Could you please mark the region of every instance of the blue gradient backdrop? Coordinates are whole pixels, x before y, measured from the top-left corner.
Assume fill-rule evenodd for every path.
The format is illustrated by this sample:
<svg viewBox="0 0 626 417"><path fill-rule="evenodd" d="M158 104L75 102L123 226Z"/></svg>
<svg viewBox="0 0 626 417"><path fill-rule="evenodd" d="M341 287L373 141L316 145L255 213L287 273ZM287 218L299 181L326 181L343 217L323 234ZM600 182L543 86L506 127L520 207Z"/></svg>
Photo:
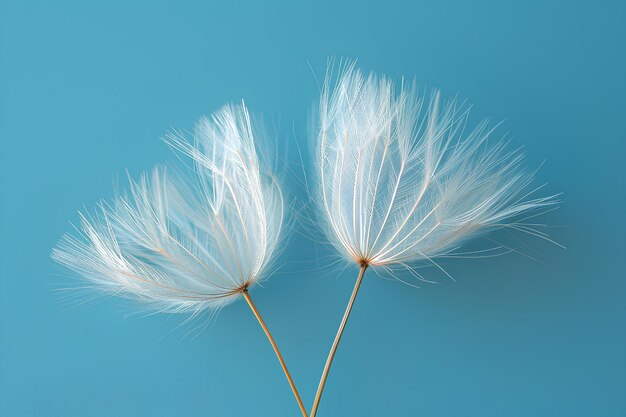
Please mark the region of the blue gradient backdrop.
<svg viewBox="0 0 626 417"><path fill-rule="evenodd" d="M361 67L398 77L403 74L472 101L476 118L505 119L514 146L523 145L533 167L546 160L537 183L548 182L546 192L564 192L562 208L544 219L558 227L550 232L567 250L535 241L543 264L518 256L445 263L457 281L413 289L393 281L367 276L329 380L319 416L626 416L625 237L626 2L620 1L332 2L112 2L1 0L0 5L0 165L1 175L0 416L45 416L297 416L298 410L271 350L244 303L230 305L209 328L191 338L179 318L137 316L133 303L113 299L70 310L53 290L70 282L49 259L50 250L80 209L114 193L115 177L123 185L126 167L134 176L155 164L176 160L159 138L169 127L190 128L199 116L245 96L250 109L265 114L281 137L279 151L297 163L296 140L307 158L307 114L319 91L313 74L322 74L328 56L359 57ZM286 266L253 294L281 346L307 404L311 403L320 371L357 271L326 268L331 252L296 234L279 262ZM301 190L292 179L285 185L301 197Z"/></svg>

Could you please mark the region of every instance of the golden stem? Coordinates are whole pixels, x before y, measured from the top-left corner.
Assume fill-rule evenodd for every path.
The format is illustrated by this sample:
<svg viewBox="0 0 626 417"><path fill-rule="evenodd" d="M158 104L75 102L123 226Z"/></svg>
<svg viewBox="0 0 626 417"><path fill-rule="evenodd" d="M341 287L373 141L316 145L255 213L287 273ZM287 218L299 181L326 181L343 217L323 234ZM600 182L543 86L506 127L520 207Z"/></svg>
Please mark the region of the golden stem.
<svg viewBox="0 0 626 417"><path fill-rule="evenodd" d="M279 350L277 345L268 328L248 293L247 288L241 291L241 293L247 302L248 304L266 335L277 357L291 388L302 413L303 417L308 417L307 412L301 399L294 382L289 372L285 362Z"/></svg>
<svg viewBox="0 0 626 417"><path fill-rule="evenodd" d="M345 327L352 309L354 303L365 272L368 268L368 264L364 263L362 265L347 307L328 356L319 384L316 394L312 409L311 410L310 417L315 417L318 409L322 394L337 348L339 344Z"/></svg>

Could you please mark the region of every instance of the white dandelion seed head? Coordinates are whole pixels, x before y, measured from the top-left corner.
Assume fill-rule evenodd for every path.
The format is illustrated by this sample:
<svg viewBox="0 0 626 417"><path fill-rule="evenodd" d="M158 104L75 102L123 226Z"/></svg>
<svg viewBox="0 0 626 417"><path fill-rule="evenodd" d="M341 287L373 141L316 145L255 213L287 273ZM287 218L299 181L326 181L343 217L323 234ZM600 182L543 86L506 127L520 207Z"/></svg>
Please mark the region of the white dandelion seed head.
<svg viewBox="0 0 626 417"><path fill-rule="evenodd" d="M405 265L449 253L468 237L499 227L506 227L506 222L525 212L538 209L554 203L554 198L529 198L528 188L533 176L522 168L523 155L519 152L506 152L503 139L490 144L493 131L485 120L469 133L467 127L468 109L454 100L443 103L437 90L428 99L418 93L414 84L397 86L388 78L372 74L366 77L349 62L334 78L330 68L320 98L316 158L319 210L330 240L339 251L356 262L382 266Z"/></svg>
<svg viewBox="0 0 626 417"><path fill-rule="evenodd" d="M201 119L195 127L193 145L177 134L168 134L165 139L171 146L192 158L194 169L193 177L168 175L164 169L155 169L151 175L143 175L139 181L131 181L128 193L115 199L111 204L101 204L95 216L81 215L77 235L67 234L52 252L52 257L109 293L133 298L153 304L161 310L173 312L198 311L220 307L236 299L240 293L263 278L278 249L283 221L283 199L277 181L262 168L255 144L256 137L246 106L227 105L208 118Z"/></svg>

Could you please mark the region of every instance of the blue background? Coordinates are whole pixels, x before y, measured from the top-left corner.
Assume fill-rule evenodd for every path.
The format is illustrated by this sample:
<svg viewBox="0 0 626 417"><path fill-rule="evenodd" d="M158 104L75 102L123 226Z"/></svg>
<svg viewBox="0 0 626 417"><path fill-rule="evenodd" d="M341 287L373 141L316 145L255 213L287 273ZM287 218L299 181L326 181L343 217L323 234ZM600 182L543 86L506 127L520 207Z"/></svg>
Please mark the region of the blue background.
<svg viewBox="0 0 626 417"><path fill-rule="evenodd" d="M476 118L508 119L504 129L514 137L513 146L524 145L531 167L546 161L537 183L549 182L546 193L564 192L562 209L545 217L554 238L568 247L566 251L534 240L543 264L518 256L446 262L445 267L457 280L415 289L368 274L329 379L319 416L626 416L625 156L626 78L626 7L624 1L410 2L162 2L1 1L0 5L1 268L0 321L0 416L296 416L299 412L268 344L243 301L230 306L202 333L178 319L160 315L141 318L131 302L111 299L72 309L55 291L71 282L49 258L50 249L77 218L76 211L114 193L115 177L123 185L126 167L134 176L155 164L176 159L158 138L171 127L190 128L199 116L244 96L251 109L271 119L297 173L296 140L307 154L307 113L319 93L314 75L322 75L328 55L359 58L361 67L397 77L405 75L472 101ZM252 293L284 352L306 403L310 406L324 360L354 280L356 269L327 268L332 252L295 233L280 261L282 271ZM302 198L301 189L290 175L286 187Z"/></svg>

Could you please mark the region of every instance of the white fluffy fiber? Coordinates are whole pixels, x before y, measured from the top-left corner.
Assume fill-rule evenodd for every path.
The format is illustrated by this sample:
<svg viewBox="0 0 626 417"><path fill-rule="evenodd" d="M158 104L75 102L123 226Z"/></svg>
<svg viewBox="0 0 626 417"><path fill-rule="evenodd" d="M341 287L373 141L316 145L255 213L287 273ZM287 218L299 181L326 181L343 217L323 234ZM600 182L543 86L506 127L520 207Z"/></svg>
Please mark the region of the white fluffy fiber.
<svg viewBox="0 0 626 417"><path fill-rule="evenodd" d="M66 235L52 252L54 259L77 272L90 282L110 293L134 298L156 305L157 309L174 312L189 311L195 312L220 307L233 300L246 288L262 279L277 249L283 221L283 200L278 184L263 170L255 146L255 135L247 109L243 105L225 106L209 118L200 119L195 129L193 145L178 135L171 134L166 137L171 146L191 157L194 162L194 175L170 177L161 168L135 182L131 181L129 192L109 204L102 203L94 216L82 215L77 235Z"/></svg>
<svg viewBox="0 0 626 417"><path fill-rule="evenodd" d="M533 175L524 170L522 153L506 151L504 141L494 141L487 122L481 123L472 130L467 128L468 110L454 100L443 103L436 91L428 98L419 95L414 86L396 85L388 78L374 74L365 76L351 64L347 64L334 76L330 70L323 88L319 106L317 158L318 201L329 239L345 256L357 262L377 266L407 265L451 253L468 237L499 227L510 227L533 233L529 226L518 220L521 214L554 204L553 197L539 198L530 197L535 190L529 188Z"/></svg>

